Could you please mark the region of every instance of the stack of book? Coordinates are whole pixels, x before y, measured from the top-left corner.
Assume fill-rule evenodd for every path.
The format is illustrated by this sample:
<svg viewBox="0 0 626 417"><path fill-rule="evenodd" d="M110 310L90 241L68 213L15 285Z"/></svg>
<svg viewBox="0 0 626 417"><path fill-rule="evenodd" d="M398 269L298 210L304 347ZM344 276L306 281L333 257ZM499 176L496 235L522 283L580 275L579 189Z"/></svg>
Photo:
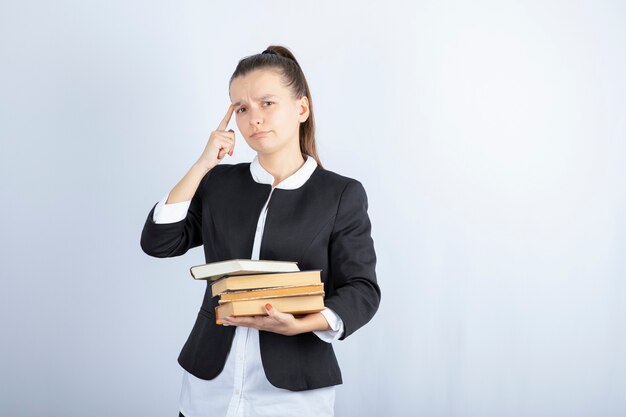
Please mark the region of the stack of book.
<svg viewBox="0 0 626 417"><path fill-rule="evenodd" d="M233 260L217 262L191 267L190 272L194 279L207 279L211 281L211 289L212 297L219 296L218 305L216 309L216 321L220 324L220 317L231 316L244 316L267 315L265 305L269 303L280 311L297 315L302 315L318 312L324 309L324 292L321 280L321 270L299 271L296 262L237 259Z"/></svg>

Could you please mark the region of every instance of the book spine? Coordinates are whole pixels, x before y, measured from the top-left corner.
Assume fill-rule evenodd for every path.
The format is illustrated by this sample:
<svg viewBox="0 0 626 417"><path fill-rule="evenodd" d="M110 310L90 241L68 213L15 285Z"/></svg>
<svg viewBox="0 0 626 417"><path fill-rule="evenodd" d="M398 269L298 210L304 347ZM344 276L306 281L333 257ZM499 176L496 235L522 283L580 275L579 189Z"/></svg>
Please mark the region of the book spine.
<svg viewBox="0 0 626 417"><path fill-rule="evenodd" d="M228 299L222 300L221 297L218 301L219 304L223 304L232 302L237 301L243 301L263 299L271 299L289 297L307 296L314 295L320 295L324 296L324 291L316 291L312 292L309 292L297 294L286 294L270 295L253 297L249 297L233 299L232 300Z"/></svg>

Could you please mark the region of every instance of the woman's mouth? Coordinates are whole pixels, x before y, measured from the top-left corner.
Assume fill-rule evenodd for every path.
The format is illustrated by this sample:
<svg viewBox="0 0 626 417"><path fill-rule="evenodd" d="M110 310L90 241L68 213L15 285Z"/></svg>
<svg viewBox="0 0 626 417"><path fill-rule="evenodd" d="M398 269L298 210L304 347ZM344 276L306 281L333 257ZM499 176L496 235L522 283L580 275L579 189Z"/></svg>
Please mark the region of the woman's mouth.
<svg viewBox="0 0 626 417"><path fill-rule="evenodd" d="M270 132L268 131L260 131L251 135L251 138L258 138L268 134Z"/></svg>

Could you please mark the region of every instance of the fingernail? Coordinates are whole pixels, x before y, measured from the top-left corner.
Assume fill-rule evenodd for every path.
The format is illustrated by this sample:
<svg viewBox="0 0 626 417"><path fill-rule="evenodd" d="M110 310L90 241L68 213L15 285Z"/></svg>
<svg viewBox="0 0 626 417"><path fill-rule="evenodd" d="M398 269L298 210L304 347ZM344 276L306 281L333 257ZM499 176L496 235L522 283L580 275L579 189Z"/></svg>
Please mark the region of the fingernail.
<svg viewBox="0 0 626 417"><path fill-rule="evenodd" d="M231 157L233 153L232 149L230 152L229 150L229 154Z"/></svg>
<svg viewBox="0 0 626 417"><path fill-rule="evenodd" d="M265 306L267 310L268 308L268 310L272 308L271 304L267 303Z"/></svg>
<svg viewBox="0 0 626 417"><path fill-rule="evenodd" d="M216 321L216 324L220 325L224 324L220 321Z"/></svg>

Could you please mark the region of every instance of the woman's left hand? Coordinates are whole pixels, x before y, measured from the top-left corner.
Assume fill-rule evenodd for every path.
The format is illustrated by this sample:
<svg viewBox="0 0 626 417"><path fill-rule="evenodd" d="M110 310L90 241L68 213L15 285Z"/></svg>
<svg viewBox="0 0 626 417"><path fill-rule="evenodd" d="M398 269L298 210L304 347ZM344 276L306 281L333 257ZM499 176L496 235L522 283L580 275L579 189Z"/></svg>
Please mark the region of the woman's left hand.
<svg viewBox="0 0 626 417"><path fill-rule="evenodd" d="M228 316L221 319L222 325L232 325L256 328L256 329L261 330L268 331L289 336L295 335L300 333L297 325L299 320L289 313L284 313L273 307L269 304L265 305L268 315L250 316L246 316L238 317Z"/></svg>

